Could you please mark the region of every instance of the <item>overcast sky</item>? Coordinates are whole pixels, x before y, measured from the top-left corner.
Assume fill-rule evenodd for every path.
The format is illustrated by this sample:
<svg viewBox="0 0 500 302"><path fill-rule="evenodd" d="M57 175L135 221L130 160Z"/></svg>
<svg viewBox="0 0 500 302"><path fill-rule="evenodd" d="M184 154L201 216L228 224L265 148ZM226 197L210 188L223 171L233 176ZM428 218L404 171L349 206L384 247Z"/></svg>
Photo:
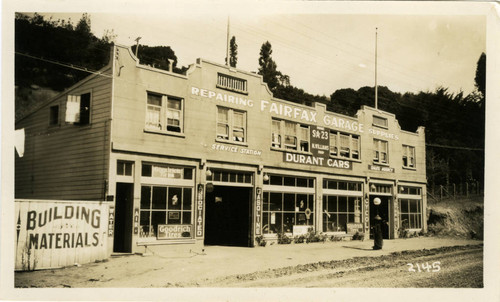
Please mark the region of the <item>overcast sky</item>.
<svg viewBox="0 0 500 302"><path fill-rule="evenodd" d="M95 5L86 10L81 7L78 13L42 13L55 19L70 19L76 24L84 12L89 12L92 30L99 38L107 30L113 30L118 43L132 46L136 37L142 37L139 43L151 46L170 46L178 57L178 66L185 66L194 63L197 57L224 64L228 17L230 21L230 34L235 36L238 47L238 69L257 72L260 47L266 40L272 44L272 56L281 72L290 76L291 84L313 94L329 95L339 88L357 88L374 85L375 47L375 29L378 28L378 84L398 92L434 91L439 86L447 87L453 94L463 90L466 94L474 90L474 79L477 61L481 53L486 51L486 17L479 15L468 15L461 11L457 14L442 15L442 10L436 15L431 9L428 13L409 14L407 9L404 14L385 9L374 12L358 14L356 9L349 11L342 10L340 15L333 4L325 9L318 9L312 5L304 5L300 9L276 8L267 11L262 9L264 2L254 2L258 9L224 10L209 7L195 9L178 3L176 7L160 5L148 8L146 12L134 10L134 13L118 11L100 12Z"/></svg>

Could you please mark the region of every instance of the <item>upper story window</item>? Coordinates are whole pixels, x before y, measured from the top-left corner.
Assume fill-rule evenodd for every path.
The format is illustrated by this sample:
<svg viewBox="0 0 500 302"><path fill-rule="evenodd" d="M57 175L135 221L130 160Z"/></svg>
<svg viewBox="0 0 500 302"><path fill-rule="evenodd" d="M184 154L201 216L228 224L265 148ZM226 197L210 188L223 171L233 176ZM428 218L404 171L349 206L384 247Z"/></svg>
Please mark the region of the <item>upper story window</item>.
<svg viewBox="0 0 500 302"><path fill-rule="evenodd" d="M386 128L388 128L388 122L387 118L379 117L377 116L373 116L373 125L376 126Z"/></svg>
<svg viewBox="0 0 500 302"><path fill-rule="evenodd" d="M360 159L360 151L359 136L345 133L341 133L337 131L330 131L330 155L336 157L340 157L356 159Z"/></svg>
<svg viewBox="0 0 500 302"><path fill-rule="evenodd" d="M73 123L79 125L86 125L90 124L91 97L91 93L87 93L79 95L68 95L67 97L66 116L65 121L69 123Z"/></svg>
<svg viewBox="0 0 500 302"><path fill-rule="evenodd" d="M56 106L51 106L49 110L49 125L52 126L59 125L59 105L54 105Z"/></svg>
<svg viewBox="0 0 500 302"><path fill-rule="evenodd" d="M403 167L411 168L415 168L415 147L406 145L403 145L402 156L403 163Z"/></svg>
<svg viewBox="0 0 500 302"><path fill-rule="evenodd" d="M147 100L146 129L182 133L183 131L183 99L159 94L148 93Z"/></svg>
<svg viewBox="0 0 500 302"><path fill-rule="evenodd" d="M295 122L273 119L272 122L272 142L271 144L273 148L277 148L289 150L295 150L305 152L310 152L310 129L308 125L300 124Z"/></svg>
<svg viewBox="0 0 500 302"><path fill-rule="evenodd" d="M374 163L378 163L387 164L388 162L388 142L386 141L381 140L377 139L374 139L373 142L374 157L373 159Z"/></svg>
<svg viewBox="0 0 500 302"><path fill-rule="evenodd" d="M134 162L124 161L119 160L118 162L117 160L117 175L128 176L132 176L133 174L133 170Z"/></svg>
<svg viewBox="0 0 500 302"><path fill-rule="evenodd" d="M217 106L217 139L235 142L246 142L246 112L224 107Z"/></svg>
<svg viewBox="0 0 500 302"><path fill-rule="evenodd" d="M218 72L217 79L217 87L220 88L246 94L247 92L247 81L243 79L238 78L223 74L219 73Z"/></svg>

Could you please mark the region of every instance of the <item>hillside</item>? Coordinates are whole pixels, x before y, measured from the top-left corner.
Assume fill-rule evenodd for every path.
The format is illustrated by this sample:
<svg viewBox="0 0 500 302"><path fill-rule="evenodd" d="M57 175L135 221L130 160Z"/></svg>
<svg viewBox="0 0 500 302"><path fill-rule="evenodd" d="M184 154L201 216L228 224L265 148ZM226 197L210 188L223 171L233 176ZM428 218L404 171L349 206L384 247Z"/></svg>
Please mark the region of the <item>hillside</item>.
<svg viewBox="0 0 500 302"><path fill-rule="evenodd" d="M455 237L475 239L483 239L484 227L484 198L481 196L473 196L475 197L456 199L448 199L437 202L429 202L427 211L428 221L429 235L444 237Z"/></svg>

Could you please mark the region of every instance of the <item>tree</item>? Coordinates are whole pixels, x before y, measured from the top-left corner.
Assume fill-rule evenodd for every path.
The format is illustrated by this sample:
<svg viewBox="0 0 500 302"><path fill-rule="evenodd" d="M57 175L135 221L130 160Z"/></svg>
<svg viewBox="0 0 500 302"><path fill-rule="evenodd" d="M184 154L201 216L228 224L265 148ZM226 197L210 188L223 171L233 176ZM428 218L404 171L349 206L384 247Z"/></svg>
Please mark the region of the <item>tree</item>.
<svg viewBox="0 0 500 302"><path fill-rule="evenodd" d="M261 47L259 61L259 69L258 74L262 75L264 82L266 82L270 90L274 90L278 86L279 82L279 78L281 74L277 70L277 65L272 58L272 47L269 41L266 41Z"/></svg>
<svg viewBox="0 0 500 302"><path fill-rule="evenodd" d="M486 54L482 53L477 63L477 65L475 77L475 85L478 90L482 93L484 99L485 95L486 83Z"/></svg>
<svg viewBox="0 0 500 302"><path fill-rule="evenodd" d="M230 41L230 48L229 61L229 65L232 67L236 67L237 63L237 58L238 50L237 52L238 45L236 44L236 40L235 36L233 36ZM227 57L226 59L226 64L227 62Z"/></svg>

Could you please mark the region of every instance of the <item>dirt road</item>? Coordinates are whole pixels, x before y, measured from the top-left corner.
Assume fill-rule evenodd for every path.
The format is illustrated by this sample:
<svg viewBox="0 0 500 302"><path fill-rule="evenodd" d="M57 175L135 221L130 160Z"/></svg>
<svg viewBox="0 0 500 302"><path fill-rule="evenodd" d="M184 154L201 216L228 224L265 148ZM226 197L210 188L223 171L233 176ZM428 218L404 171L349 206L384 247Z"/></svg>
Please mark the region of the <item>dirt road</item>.
<svg viewBox="0 0 500 302"><path fill-rule="evenodd" d="M447 247L429 250L400 252L378 257L361 257L347 260L322 262L257 272L249 274L232 276L194 283L176 284L177 287L266 287L340 287L415 288L483 288L483 246Z"/></svg>
<svg viewBox="0 0 500 302"><path fill-rule="evenodd" d="M371 249L372 242L368 241L334 242L303 245L278 245L262 248L241 248L208 246L202 251L189 250L164 253L154 253L148 256L133 255L122 257L112 257L108 261L64 268L29 272L16 272L15 277L15 287L20 288L32 287L45 288L69 287L74 288L121 288L230 287L330 287L481 287L483 283L483 247L481 241L432 238L420 238L392 240L385 242L383 250L375 251ZM413 264L414 272L410 272L409 264Z"/></svg>

